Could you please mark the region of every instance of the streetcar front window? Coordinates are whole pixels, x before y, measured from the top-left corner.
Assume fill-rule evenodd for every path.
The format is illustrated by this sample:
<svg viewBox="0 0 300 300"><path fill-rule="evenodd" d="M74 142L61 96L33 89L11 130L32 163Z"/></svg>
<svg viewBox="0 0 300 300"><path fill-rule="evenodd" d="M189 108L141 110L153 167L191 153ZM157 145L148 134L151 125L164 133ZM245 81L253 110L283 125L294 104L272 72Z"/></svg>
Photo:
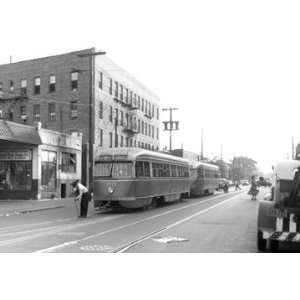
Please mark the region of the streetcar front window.
<svg viewBox="0 0 300 300"><path fill-rule="evenodd" d="M131 162L116 162L118 163L113 163L112 176L113 177L132 177L133 175L133 163Z"/></svg>
<svg viewBox="0 0 300 300"><path fill-rule="evenodd" d="M106 177L132 177L133 175L133 163L131 162L97 162L95 166L95 170L94 174L95 176Z"/></svg>
<svg viewBox="0 0 300 300"><path fill-rule="evenodd" d="M99 162L95 164L94 175L96 176L107 177L111 177L112 169L112 163L103 162Z"/></svg>

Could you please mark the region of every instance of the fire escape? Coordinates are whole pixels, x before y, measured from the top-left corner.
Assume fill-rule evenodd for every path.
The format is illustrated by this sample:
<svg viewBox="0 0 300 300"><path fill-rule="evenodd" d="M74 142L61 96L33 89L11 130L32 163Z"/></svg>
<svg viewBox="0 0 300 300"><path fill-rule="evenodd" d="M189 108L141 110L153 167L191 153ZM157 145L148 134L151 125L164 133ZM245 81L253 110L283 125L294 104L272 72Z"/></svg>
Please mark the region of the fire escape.
<svg viewBox="0 0 300 300"><path fill-rule="evenodd" d="M13 114L15 106L19 103L28 100L27 91L21 88L16 91L12 89L8 92L0 91L0 117L7 120L13 120ZM25 123L27 118L27 114L25 111L23 115L21 113L21 118Z"/></svg>

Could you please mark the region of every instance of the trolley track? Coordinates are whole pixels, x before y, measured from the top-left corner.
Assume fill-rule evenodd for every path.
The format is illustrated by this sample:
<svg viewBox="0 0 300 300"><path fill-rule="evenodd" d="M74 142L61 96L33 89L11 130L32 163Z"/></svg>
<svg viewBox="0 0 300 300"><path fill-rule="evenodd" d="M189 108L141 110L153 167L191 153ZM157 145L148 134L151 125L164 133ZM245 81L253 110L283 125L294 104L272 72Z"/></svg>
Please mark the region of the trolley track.
<svg viewBox="0 0 300 300"><path fill-rule="evenodd" d="M102 237L106 236L110 234L114 234L128 230L133 227L137 225L145 224L153 221L154 220L188 208L191 208L199 206L214 200L218 200L224 197L224 194L217 196L190 204L189 204L176 208L144 218L138 220L134 222L130 222L126 224L122 224L121 226L114 227L104 231L98 232L80 239L74 240L64 243L36 251L37 253L54 252L58 250L61 250L70 246L79 246L89 241L98 240ZM237 194L241 194L241 192L235 193L228 199L221 201L215 205L210 206L207 208L189 216L150 232L141 235L137 238L128 242L112 247L112 251L105 251L108 252L119 253L124 252L130 248L145 240L150 238L159 233L167 230L193 218L227 202L233 200Z"/></svg>
<svg viewBox="0 0 300 300"><path fill-rule="evenodd" d="M172 204L161 208L165 211L158 209L153 209L146 212L142 212L123 214L109 214L94 215L91 219L79 220L76 218L68 218L42 222L30 223L21 225L9 226L0 228L0 252L13 251L18 251L19 248L23 250L19 252L33 252L40 253L61 251L66 253L69 249L91 241L113 235L124 231L133 232L139 237L132 239L129 233L126 241L115 239L115 243L108 252L123 252L144 240L149 239L154 235L169 229L189 218L193 217L194 214L189 214L188 217L180 218L179 216L187 214L191 210L196 209L202 206L209 205L208 209L213 209L215 205L214 201L222 203L230 199L241 192L234 192L229 194L222 194L202 199L192 199L193 203L181 203L179 207L174 207ZM154 225L164 218L176 219L175 215L179 215L176 221L161 227L151 230ZM141 225L148 229L141 234L135 232L140 226ZM195 214L205 213L206 209L202 209ZM72 231L79 229L82 231L80 234ZM83 237L74 239L74 235L78 237L84 235ZM148 228L146 224L150 224ZM225 197L225 200L221 200Z"/></svg>

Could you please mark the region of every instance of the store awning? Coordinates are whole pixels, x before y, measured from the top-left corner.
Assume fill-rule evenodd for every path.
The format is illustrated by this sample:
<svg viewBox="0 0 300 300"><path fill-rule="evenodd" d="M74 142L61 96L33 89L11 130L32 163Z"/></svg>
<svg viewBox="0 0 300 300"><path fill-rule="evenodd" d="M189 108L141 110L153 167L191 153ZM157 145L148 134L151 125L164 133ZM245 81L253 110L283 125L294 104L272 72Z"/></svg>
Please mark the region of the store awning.
<svg viewBox="0 0 300 300"><path fill-rule="evenodd" d="M24 143L29 144L38 145L42 143L38 130L33 126L30 126L21 124L0 119L0 142L3 141L9 141L19 143Z"/></svg>

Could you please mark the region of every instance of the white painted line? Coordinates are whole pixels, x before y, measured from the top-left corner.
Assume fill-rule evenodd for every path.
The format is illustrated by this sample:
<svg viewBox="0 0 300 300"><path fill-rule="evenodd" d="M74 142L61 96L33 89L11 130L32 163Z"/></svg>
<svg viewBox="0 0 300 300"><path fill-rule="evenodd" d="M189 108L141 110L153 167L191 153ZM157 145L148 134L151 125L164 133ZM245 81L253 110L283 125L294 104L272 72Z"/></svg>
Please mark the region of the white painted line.
<svg viewBox="0 0 300 300"><path fill-rule="evenodd" d="M237 195L232 197L207 208L189 216L176 222L169 225L160 230L159 231L149 235L141 239L131 242L129 246L128 243L123 249L117 248L121 250L113 251L117 253L122 253L127 251L130 247L131 248L136 245L139 244L144 241L149 239L162 232L168 230L185 222L190 220L191 219L203 214L215 208L223 205L233 200L239 196L240 195Z"/></svg>
<svg viewBox="0 0 300 300"><path fill-rule="evenodd" d="M119 226L102 232L88 236L84 238L72 241L76 244L80 242L94 238L101 236L124 229L128 227L134 226L160 217L166 215L173 213L173 212L182 210L189 207L198 206L206 202L217 199L224 196L224 194L215 197L211 197L208 199L195 203L183 206L175 209L169 210L163 213L154 215L135 222L124 225ZM63 245L66 243L59 245L35 251L35 253L43 253L50 252L58 248L55 247L63 248L69 245ZM238 191L233 194L237 195L230 198L219 203L221 205L224 201L228 201L240 196L243 192ZM149 238L153 236L159 232L157 231L153 234ZM160 230L159 230L160 233L162 231Z"/></svg>

